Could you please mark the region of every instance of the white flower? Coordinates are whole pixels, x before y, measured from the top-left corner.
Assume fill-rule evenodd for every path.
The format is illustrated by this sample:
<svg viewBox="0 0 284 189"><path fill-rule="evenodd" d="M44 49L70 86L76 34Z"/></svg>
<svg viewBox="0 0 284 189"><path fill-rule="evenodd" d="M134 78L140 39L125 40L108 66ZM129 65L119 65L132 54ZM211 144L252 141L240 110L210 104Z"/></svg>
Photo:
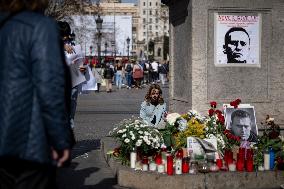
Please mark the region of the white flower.
<svg viewBox="0 0 284 189"><path fill-rule="evenodd" d="M130 138L133 140L135 140L135 136L134 135Z"/></svg>
<svg viewBox="0 0 284 189"><path fill-rule="evenodd" d="M125 143L129 143L130 141L127 137L124 141Z"/></svg>
<svg viewBox="0 0 284 189"><path fill-rule="evenodd" d="M174 125L174 124L176 121L181 115L177 113L170 113L172 114L167 114L166 120L170 125Z"/></svg>
<svg viewBox="0 0 284 189"><path fill-rule="evenodd" d="M117 133L123 133L123 130L118 130Z"/></svg>
<svg viewBox="0 0 284 189"><path fill-rule="evenodd" d="M143 134L143 131L138 131L139 134Z"/></svg>
<svg viewBox="0 0 284 189"><path fill-rule="evenodd" d="M114 127L113 130L114 131L118 129L118 127Z"/></svg>
<svg viewBox="0 0 284 189"><path fill-rule="evenodd" d="M147 145L150 145L151 143L149 140L147 141L145 141Z"/></svg>
<svg viewBox="0 0 284 189"><path fill-rule="evenodd" d="M144 135L150 135L150 133L146 131L144 131Z"/></svg>
<svg viewBox="0 0 284 189"><path fill-rule="evenodd" d="M139 139L136 143L135 145L139 147L140 145L141 147L142 142L143 141Z"/></svg>
<svg viewBox="0 0 284 189"><path fill-rule="evenodd" d="M144 136L143 139L145 142L148 141L148 136Z"/></svg>
<svg viewBox="0 0 284 189"><path fill-rule="evenodd" d="M123 134L122 137L123 138L127 136L126 134Z"/></svg>
<svg viewBox="0 0 284 189"><path fill-rule="evenodd" d="M123 133L127 131L127 129L123 129L122 132Z"/></svg>
<svg viewBox="0 0 284 189"><path fill-rule="evenodd" d="M186 120L182 118L183 119L181 119L177 121L178 123L178 130L180 131L184 131L187 127L187 121Z"/></svg>

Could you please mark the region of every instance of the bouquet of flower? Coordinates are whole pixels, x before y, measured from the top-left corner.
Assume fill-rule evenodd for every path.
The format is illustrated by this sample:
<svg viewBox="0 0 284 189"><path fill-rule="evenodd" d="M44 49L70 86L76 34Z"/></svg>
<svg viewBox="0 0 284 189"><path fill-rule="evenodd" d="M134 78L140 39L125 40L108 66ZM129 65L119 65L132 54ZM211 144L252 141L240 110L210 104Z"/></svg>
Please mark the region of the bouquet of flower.
<svg viewBox="0 0 284 189"><path fill-rule="evenodd" d="M223 113L218 109L216 109L217 104L214 100L213 102L210 102L211 109L208 110L208 115L209 115L206 120L206 128L205 126L206 135L205 133L206 138L211 139L217 139L217 149L220 154L220 151L223 155L223 151L225 147L225 145L226 137L224 133L225 129L224 123L225 121Z"/></svg>
<svg viewBox="0 0 284 189"><path fill-rule="evenodd" d="M131 118L133 119L126 119L122 121L109 133L110 135L111 136L115 138L119 141L120 145L119 149L115 150L118 152L117 155L122 161L122 163L127 163L129 160L129 155L131 151L136 150L138 154L145 155L151 155L151 153L154 153L159 150L161 146L163 143L163 139L161 134L158 130L153 127L148 126L146 123L139 119Z"/></svg>
<svg viewBox="0 0 284 189"><path fill-rule="evenodd" d="M195 137L204 138L205 136L205 132L204 128L205 118L198 113L198 112L194 110L191 110L187 113L182 115L177 119L175 123L176 125L176 131L177 131L174 135L174 147L177 149L184 147L186 147L186 143L187 137L193 136Z"/></svg>

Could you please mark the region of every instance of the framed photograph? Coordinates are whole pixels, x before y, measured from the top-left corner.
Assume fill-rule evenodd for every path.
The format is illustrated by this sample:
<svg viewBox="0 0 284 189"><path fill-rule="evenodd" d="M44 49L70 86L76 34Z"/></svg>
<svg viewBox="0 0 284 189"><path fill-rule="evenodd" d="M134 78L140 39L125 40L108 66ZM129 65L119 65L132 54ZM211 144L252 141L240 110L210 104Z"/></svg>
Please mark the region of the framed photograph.
<svg viewBox="0 0 284 189"><path fill-rule="evenodd" d="M258 130L256 122L255 111L254 107L247 104L243 105L239 105L237 109L233 107L228 105L224 105L225 109L224 108L225 121L226 129L230 130L234 135L239 136L240 136L243 141L256 142L258 133Z"/></svg>
<svg viewBox="0 0 284 189"><path fill-rule="evenodd" d="M261 33L261 15L254 13L215 13L214 16L214 62L215 66L245 66L260 67Z"/></svg>

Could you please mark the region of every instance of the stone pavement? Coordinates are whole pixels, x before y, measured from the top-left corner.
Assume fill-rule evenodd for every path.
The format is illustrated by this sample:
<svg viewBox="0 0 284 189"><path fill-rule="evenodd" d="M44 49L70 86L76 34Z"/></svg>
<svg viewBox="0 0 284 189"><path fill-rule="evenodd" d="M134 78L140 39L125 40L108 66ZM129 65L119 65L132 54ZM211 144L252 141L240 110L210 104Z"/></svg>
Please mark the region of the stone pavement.
<svg viewBox="0 0 284 189"><path fill-rule="evenodd" d="M118 187L116 179L111 170L108 166L100 150L100 139L108 134L108 133L114 126L114 124L125 118L130 118L132 115L139 116L140 103L142 102L146 93L148 86L142 89L133 89L129 90L124 88L121 90L117 90L111 93L106 93L104 89L99 93L92 92L88 94L83 94L79 96L77 110L75 120L75 132L77 143L72 152L72 162L70 167L60 169L57 176L59 189L121 189L124 187ZM163 95L167 103L168 100L168 87L163 88Z"/></svg>

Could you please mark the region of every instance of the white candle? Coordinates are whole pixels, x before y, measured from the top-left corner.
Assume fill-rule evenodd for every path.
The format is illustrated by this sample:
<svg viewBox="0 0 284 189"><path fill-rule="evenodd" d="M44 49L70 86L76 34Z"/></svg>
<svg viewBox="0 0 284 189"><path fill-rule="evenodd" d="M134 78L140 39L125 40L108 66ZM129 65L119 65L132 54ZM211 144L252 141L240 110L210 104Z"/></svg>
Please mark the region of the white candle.
<svg viewBox="0 0 284 189"><path fill-rule="evenodd" d="M136 152L131 152L130 155L130 167L134 169L136 165L134 164L136 164L136 160L137 156Z"/></svg>
<svg viewBox="0 0 284 189"><path fill-rule="evenodd" d="M156 163L152 162L149 164L149 170L152 171L156 171L157 170L157 166Z"/></svg>
<svg viewBox="0 0 284 189"><path fill-rule="evenodd" d="M258 171L264 171L264 167L261 165L259 166L258 167Z"/></svg>
<svg viewBox="0 0 284 189"><path fill-rule="evenodd" d="M264 170L270 170L270 154L268 153L264 153Z"/></svg>
<svg viewBox="0 0 284 189"><path fill-rule="evenodd" d="M143 172L144 171L148 171L148 164L143 164L142 167Z"/></svg>
<svg viewBox="0 0 284 189"><path fill-rule="evenodd" d="M175 169L175 173L178 175L182 174L182 161L179 157L177 160L176 158Z"/></svg>
<svg viewBox="0 0 284 189"><path fill-rule="evenodd" d="M228 167L229 167L229 171L236 171L236 164L232 163L234 164L229 164Z"/></svg>
<svg viewBox="0 0 284 189"><path fill-rule="evenodd" d="M157 169L158 167L158 173L164 173L165 172L165 168L164 164L159 164L161 165L158 165Z"/></svg>

